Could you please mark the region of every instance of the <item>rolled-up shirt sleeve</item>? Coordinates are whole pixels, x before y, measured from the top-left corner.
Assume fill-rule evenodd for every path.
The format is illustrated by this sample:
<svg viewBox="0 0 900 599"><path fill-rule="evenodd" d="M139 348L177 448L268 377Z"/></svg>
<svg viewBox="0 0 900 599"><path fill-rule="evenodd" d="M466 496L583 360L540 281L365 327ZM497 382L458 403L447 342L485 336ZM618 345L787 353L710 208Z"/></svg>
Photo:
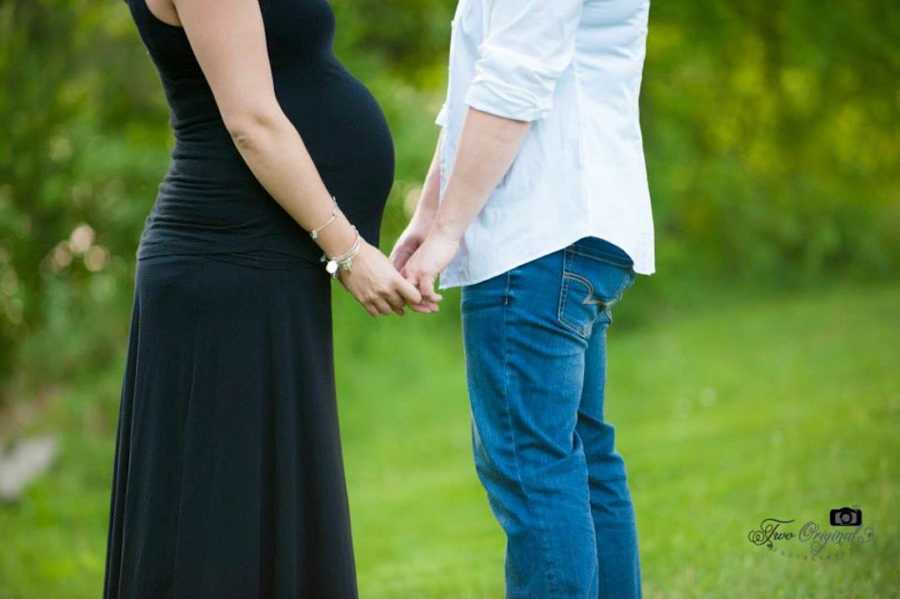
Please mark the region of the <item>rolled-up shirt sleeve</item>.
<svg viewBox="0 0 900 599"><path fill-rule="evenodd" d="M531 121L543 118L552 109L557 80L570 65L575 53L575 38L582 12L583 0L495 0L491 3L488 33L479 48L479 57L475 66L475 75L466 94L466 103L473 108L499 116L516 120Z"/></svg>

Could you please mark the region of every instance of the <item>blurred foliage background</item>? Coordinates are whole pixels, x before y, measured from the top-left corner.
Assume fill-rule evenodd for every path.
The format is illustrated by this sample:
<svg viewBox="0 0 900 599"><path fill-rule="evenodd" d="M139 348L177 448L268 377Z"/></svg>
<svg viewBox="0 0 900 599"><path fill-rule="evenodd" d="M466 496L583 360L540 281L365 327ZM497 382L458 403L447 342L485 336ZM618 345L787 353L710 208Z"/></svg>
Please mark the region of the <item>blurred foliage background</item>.
<svg viewBox="0 0 900 599"><path fill-rule="evenodd" d="M900 74L899 13L887 0L844 3L822 11L820 3L797 1L782 4L665 2L654 5L642 99L642 118L658 235L661 277L687 269L718 277L746 277L792 283L842 271L880 278L897 272L900 248L900 147L897 80ZM2 0L0 7L0 120L6 130L0 153L0 378L8 382L13 372L36 374L42 383L64 379L71 371L108 362L120 343L136 241L166 164L171 143L164 100L155 74L122 3L81 0ZM404 223L404 199L415 191L430 158L436 132L431 122L442 97L452 0L337 1L337 53L371 88L383 105L393 129L399 154L397 183L385 226L388 242ZM53 360L40 360L52 348Z"/></svg>
<svg viewBox="0 0 900 599"><path fill-rule="evenodd" d="M705 3L673 0L653 4L641 112L658 238L658 274L643 280L624 307L623 329L680 315L686 306L710 308L718 290L738 289L773 295L822 289L841 281L850 286L892 283L900 272L900 11L888 0L864 0L823 5L814 1ZM136 244L172 147L167 110L157 77L122 2L87 0L0 0L0 357L0 441L46 425L99 440L93 450L88 499L96 517L95 537L103 522L120 377L132 296ZM336 51L347 67L368 85L382 104L393 131L398 152L397 180L384 224L385 250L401 230L430 159L437 132L432 120L443 98L452 0L333 0L338 24ZM392 325L361 326L357 307L339 297L337 314L339 351L364 359L385 348L384 335L429 344L431 337L407 332L434 328L452 336L458 320L452 296L436 322L413 321L403 333ZM344 404L359 401L364 392L345 382ZM89 569L95 573L103 539L93 539ZM4 567L17 563L12 554L0 558L0 597Z"/></svg>

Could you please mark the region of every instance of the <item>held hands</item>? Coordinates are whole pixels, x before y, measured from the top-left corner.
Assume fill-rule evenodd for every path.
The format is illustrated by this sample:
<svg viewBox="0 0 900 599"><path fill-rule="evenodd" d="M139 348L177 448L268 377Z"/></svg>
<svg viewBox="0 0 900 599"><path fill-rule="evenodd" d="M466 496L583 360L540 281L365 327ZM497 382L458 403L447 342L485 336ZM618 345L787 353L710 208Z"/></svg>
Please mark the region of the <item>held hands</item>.
<svg viewBox="0 0 900 599"><path fill-rule="evenodd" d="M440 296L436 296L437 300L424 298L417 288L403 277L380 250L361 240L361 247L359 253L353 260L352 268L349 272L341 271L338 278L343 285L366 310L372 316L388 315L392 312L402 316L406 305L415 311L425 313L435 312Z"/></svg>
<svg viewBox="0 0 900 599"><path fill-rule="evenodd" d="M421 295L423 302L429 302L435 305L443 298L434 289L435 281L440 272L444 270L459 249L459 237L442 232L438 227L420 225L414 219L401 236L390 256L395 268L404 276L407 281L413 284Z"/></svg>

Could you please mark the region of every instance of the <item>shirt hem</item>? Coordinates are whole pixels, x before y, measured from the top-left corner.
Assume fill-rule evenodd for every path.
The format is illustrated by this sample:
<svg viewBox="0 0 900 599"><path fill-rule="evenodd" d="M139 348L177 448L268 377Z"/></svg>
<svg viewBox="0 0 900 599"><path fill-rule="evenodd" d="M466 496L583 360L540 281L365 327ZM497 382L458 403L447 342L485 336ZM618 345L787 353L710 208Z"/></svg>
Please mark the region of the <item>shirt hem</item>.
<svg viewBox="0 0 900 599"><path fill-rule="evenodd" d="M442 290L477 284L506 272L512 269L565 248L583 238L592 236L601 238L620 247L631 259L633 263L633 269L636 274L648 276L655 273L655 265L653 259L635 249L632 245L619 240L613 235L590 231L581 230L547 244L534 251L525 253L515 258L510 257L495 267L477 273L473 276L464 276L457 271L469 271L469 260L466 260L463 266L454 268L452 263L440 276L438 288Z"/></svg>

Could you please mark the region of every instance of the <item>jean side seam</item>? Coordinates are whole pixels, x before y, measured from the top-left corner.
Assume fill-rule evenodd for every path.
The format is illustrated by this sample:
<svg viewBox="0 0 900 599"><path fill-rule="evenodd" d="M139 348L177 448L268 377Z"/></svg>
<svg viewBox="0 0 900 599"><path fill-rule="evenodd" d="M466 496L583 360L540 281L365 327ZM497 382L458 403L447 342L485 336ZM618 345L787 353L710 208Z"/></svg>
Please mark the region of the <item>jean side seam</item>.
<svg viewBox="0 0 900 599"><path fill-rule="evenodd" d="M566 303L568 291L568 283L564 274L567 272L568 259L568 255L567 251L564 251L563 256L563 263L560 283L561 287L558 305L557 318L559 322L571 329L573 328L563 319L563 315Z"/></svg>
<svg viewBox="0 0 900 599"><path fill-rule="evenodd" d="M512 419L509 400L510 359L508 309L504 309L503 313L504 375L503 396L504 408L511 439L515 465L516 481L522 494L525 504L526 512L531 514L537 526L537 532L538 542L545 561L549 567L549 572L553 577L549 580L544 581L548 588L554 595L559 594L556 585L556 566L546 540L546 525L538 510L534 509L534 505L524 480L519 454L519 445L517 439L516 430ZM512 271L507 271L507 277L504 303L507 307L510 303L510 291L512 283Z"/></svg>

